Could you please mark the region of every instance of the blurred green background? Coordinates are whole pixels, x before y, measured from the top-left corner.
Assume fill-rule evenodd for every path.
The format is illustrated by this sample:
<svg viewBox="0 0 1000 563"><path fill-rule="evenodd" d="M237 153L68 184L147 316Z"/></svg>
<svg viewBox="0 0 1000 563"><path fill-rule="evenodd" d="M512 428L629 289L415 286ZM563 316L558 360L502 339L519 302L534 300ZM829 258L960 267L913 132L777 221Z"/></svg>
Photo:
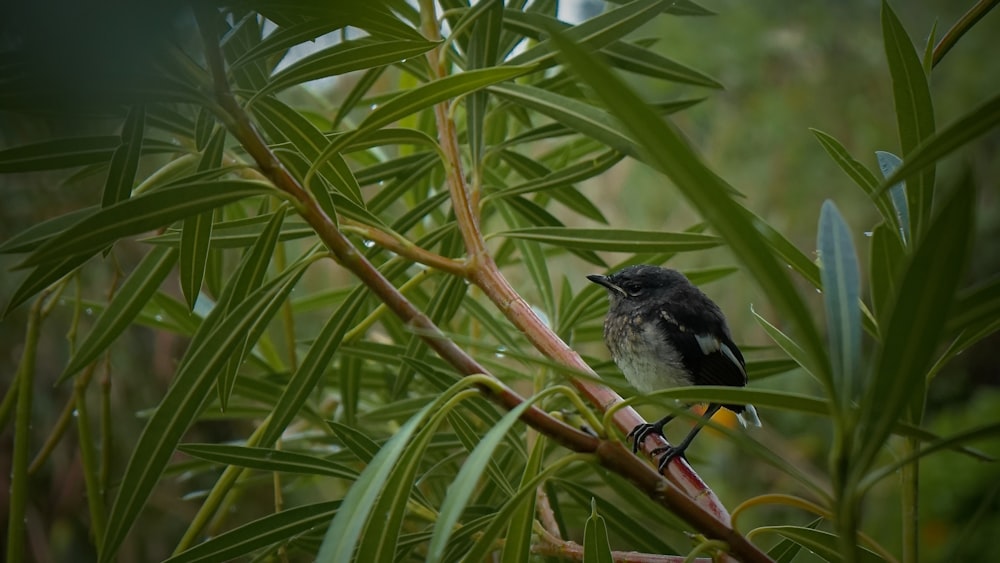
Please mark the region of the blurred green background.
<svg viewBox="0 0 1000 563"><path fill-rule="evenodd" d="M849 0L820 2L707 0L701 3L719 14L713 17L660 18L637 33L636 38L655 38L660 52L707 73L726 85L722 92L677 86L656 91L639 82L649 100L707 97L700 105L676 115L674 120L700 150L711 167L746 196L747 205L807 252L814 248L819 207L826 198L834 200L850 224L865 264L865 233L871 230L878 215L865 196L826 154L808 128L816 128L837 137L855 157L877 172L874 151L899 152L890 81L882 47L878 0ZM928 561L974 560L995 546L990 532L1000 529L1000 465L982 463L954 453L942 453L921 464L924 555ZM657 230L681 230L700 222L665 178L629 160L584 186L614 227ZM993 351L1000 343L996 334L943 370L931 388L927 425L941 435L1000 417L1000 363ZM999 14L991 13L958 44L932 73L931 86L939 128L1000 91ZM67 174L0 175L0 241L40 221L98 201L103 178L83 177L64 185ZM975 264L967 285L1000 273L1000 184L999 132L993 132L937 168L940 185L949 186L963 166L970 166L979 186ZM749 495L783 491L793 486L766 467L741 462L733 446L717 438L703 437L689 454L701 474L730 508ZM131 329L117 348L116 371L149 374L115 380L115 400L141 409L154 404L166 382L156 380L159 365L171 365L179 342L144 329ZM825 467L830 437L817 420L764 411L765 428L754 436L803 467ZM726 312L737 341L744 345L769 344L750 314L750 305L771 319L767 298L737 274L703 288ZM78 461L68 458L53 465L67 468L65 473L39 476L50 483L48 499L33 499L66 529L65 537L81 537L75 520L84 507ZM0 148L82 131L114 133L118 124L97 125L0 113ZM50 329L43 334L36 399L39 420L53 420L70 390L50 386L68 357L65 335ZM919 0L892 3L913 39L923 45L936 21L938 38L973 2ZM899 507L894 487L887 484L872 491L863 524L892 551L898 551ZM0 321L0 388L7 389L21 352L26 306ZM682 256L673 266L691 268L734 264L726 249ZM111 269L86 268L82 293L100 299L111 282ZM811 380L796 371L761 382L765 386L816 392ZM0 296L10 297L23 274L9 271L17 257L0 256ZM576 287L582 287L592 267L567 256L553 263L564 272L578 272ZM0 481L8 478L11 434L0 434ZM160 511L190 511L168 492L153 502ZM601 2L580 2L563 8L582 15L603 8ZM139 429L124 427L118 443L133 444ZM67 326L68 311L60 311L48 326ZM982 449L1000 458L1000 443L983 443ZM584 350L595 357L607 358L603 348ZM39 424L35 429L39 442L50 430ZM334 83L332 100L348 87ZM797 524L809 521L800 513L790 513ZM0 502L9 488L0 482ZM55 454L69 456L73 451L64 447Z"/></svg>

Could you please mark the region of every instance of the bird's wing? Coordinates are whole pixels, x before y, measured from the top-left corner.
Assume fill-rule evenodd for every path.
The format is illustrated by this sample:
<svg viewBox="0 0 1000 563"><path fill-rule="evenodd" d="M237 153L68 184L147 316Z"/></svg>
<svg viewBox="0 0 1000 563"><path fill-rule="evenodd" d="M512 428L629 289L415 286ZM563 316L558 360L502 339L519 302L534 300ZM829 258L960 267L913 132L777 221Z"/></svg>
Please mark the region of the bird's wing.
<svg viewBox="0 0 1000 563"><path fill-rule="evenodd" d="M681 355L685 367L696 376L696 384L707 385L720 385L741 387L747 384L743 355L721 327L691 326L677 316L661 309L659 313L661 327L670 334L670 340Z"/></svg>

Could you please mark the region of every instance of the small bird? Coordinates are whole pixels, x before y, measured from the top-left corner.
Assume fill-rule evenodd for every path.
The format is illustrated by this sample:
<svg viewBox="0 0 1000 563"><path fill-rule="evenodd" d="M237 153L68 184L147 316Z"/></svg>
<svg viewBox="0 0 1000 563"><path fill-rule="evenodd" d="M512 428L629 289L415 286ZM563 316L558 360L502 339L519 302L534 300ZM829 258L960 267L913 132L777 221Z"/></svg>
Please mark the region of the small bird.
<svg viewBox="0 0 1000 563"><path fill-rule="evenodd" d="M724 316L718 306L678 271L651 265L629 266L612 275L588 275L589 280L606 288L609 296L609 311L604 322L604 339L614 361L632 385L640 392L647 393L673 387L695 385L725 385L744 388L748 380L743 356L733 341ZM735 412L743 425L761 426L753 405L713 404L708 406L702 419L678 445L658 448L651 453L660 456L658 467L660 471L675 457L681 456L705 423L722 407ZM641 443L651 434L663 435L663 427L675 417L669 415L656 422L637 425L625 438L634 440L632 449L635 454Z"/></svg>

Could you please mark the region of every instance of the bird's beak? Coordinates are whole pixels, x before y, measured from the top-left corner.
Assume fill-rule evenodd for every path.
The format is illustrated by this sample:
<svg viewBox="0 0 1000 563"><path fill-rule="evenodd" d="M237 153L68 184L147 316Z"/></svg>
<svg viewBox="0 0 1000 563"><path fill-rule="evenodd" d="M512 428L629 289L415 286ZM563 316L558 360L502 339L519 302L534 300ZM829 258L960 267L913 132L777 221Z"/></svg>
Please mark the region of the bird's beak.
<svg viewBox="0 0 1000 563"><path fill-rule="evenodd" d="M602 286L611 291L617 292L623 296L627 296L627 293L620 287L610 281L609 277L602 275L595 274L593 275L588 275L587 279L592 282Z"/></svg>

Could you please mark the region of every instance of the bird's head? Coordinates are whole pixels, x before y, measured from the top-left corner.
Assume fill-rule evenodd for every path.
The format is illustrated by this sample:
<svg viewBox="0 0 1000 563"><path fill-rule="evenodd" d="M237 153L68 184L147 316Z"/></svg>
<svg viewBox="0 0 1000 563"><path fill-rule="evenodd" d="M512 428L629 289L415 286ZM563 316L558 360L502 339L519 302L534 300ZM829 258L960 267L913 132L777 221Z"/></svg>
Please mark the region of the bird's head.
<svg viewBox="0 0 1000 563"><path fill-rule="evenodd" d="M627 267L609 276L599 275L588 275L587 279L606 288L613 305L623 301L636 301L665 296L680 288L689 287L690 283L685 276L676 270L650 265L637 265Z"/></svg>

